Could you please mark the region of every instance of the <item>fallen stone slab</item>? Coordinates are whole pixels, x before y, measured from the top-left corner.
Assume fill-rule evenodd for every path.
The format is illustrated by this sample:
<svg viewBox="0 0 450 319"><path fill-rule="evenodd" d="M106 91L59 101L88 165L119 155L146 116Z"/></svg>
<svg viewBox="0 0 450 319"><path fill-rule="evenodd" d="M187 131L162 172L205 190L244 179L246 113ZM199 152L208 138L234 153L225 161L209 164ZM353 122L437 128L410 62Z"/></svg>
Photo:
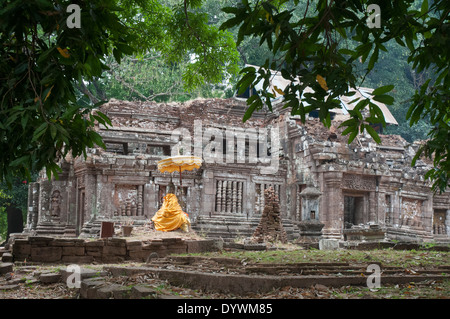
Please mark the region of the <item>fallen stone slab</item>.
<svg viewBox="0 0 450 319"><path fill-rule="evenodd" d="M319 249L322 250L335 250L339 249L339 241L336 239L323 239L319 240Z"/></svg>
<svg viewBox="0 0 450 319"><path fill-rule="evenodd" d="M357 286L367 286L367 277L359 275L354 276L306 275L295 276L293 275L282 276L276 275L244 275L213 273L206 273L194 271L166 269L147 267L126 267L112 266L107 268L113 276L130 276L138 274L151 274L157 278L168 281L171 285L188 287L192 289L200 289L206 292L217 292L238 294L242 294L256 292L262 293L287 286L298 288L307 288L319 284L328 287ZM390 284L403 284L413 282L415 283L427 280L443 280L449 276L433 274L434 275L391 275L381 276L381 285Z"/></svg>
<svg viewBox="0 0 450 319"><path fill-rule="evenodd" d="M106 285L106 283L105 278L89 278L81 281L80 286L80 297L84 299L96 299L97 297L97 290Z"/></svg>
<svg viewBox="0 0 450 319"><path fill-rule="evenodd" d="M12 272L13 270L13 263L6 263L0 262L0 275Z"/></svg>
<svg viewBox="0 0 450 319"><path fill-rule="evenodd" d="M78 269L72 268L68 268L60 270L61 278L61 280L65 282L69 276L75 273L75 271L79 271L80 277L79 279L81 280L89 278L94 278L103 277L107 275L107 272L103 270L98 270L89 268L85 268L81 267Z"/></svg>
<svg viewBox="0 0 450 319"><path fill-rule="evenodd" d="M55 283L60 282L62 277L60 273L57 273L53 272L51 273L42 273L39 277L39 279L42 283L47 284Z"/></svg>
<svg viewBox="0 0 450 319"><path fill-rule="evenodd" d="M143 299L141 298L152 299L157 298L158 293L157 292L154 288L146 285L139 284L132 287L130 297L130 299Z"/></svg>
<svg viewBox="0 0 450 319"><path fill-rule="evenodd" d="M6 263L7 262L13 262L13 257L11 253L7 252L3 253L3 254L1 258L1 261Z"/></svg>
<svg viewBox="0 0 450 319"><path fill-rule="evenodd" d="M95 295L94 299L111 299L114 297L114 293L116 290L120 290L121 286L117 284L105 284L105 286L99 287L99 288L95 290Z"/></svg>
<svg viewBox="0 0 450 319"><path fill-rule="evenodd" d="M131 292L132 286L126 287L128 286L120 286L118 287L112 291L113 297L115 299L130 299Z"/></svg>
<svg viewBox="0 0 450 319"><path fill-rule="evenodd" d="M18 289L20 286L17 284L11 284L7 285L0 285L0 291L7 290L11 290Z"/></svg>

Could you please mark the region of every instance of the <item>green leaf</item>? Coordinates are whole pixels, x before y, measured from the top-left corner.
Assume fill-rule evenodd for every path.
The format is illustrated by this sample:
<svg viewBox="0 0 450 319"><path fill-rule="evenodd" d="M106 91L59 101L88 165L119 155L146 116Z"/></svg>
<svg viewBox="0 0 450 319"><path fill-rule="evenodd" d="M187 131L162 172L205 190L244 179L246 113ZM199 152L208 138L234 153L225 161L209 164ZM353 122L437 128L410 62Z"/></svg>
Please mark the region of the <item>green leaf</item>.
<svg viewBox="0 0 450 319"><path fill-rule="evenodd" d="M248 73L238 82L237 86L239 87L238 94L242 94L248 89L255 79L256 78L256 74L252 73Z"/></svg>
<svg viewBox="0 0 450 319"><path fill-rule="evenodd" d="M48 128L48 123L46 122L44 122L37 128L33 135L33 137L31 141L32 142L36 141L41 136L45 133L47 128Z"/></svg>
<svg viewBox="0 0 450 319"><path fill-rule="evenodd" d="M373 98L373 100L386 104L391 105L394 103L394 98L392 96L388 95L375 95Z"/></svg>
<svg viewBox="0 0 450 319"><path fill-rule="evenodd" d="M50 126L50 131L52 139L55 139L57 132L57 128L56 130L55 124L51 125Z"/></svg>
<svg viewBox="0 0 450 319"><path fill-rule="evenodd" d="M381 144L381 139L378 134L373 128L371 125L367 124L365 124L364 127L366 130L375 141L376 143Z"/></svg>
<svg viewBox="0 0 450 319"><path fill-rule="evenodd" d="M348 144L351 144L358 134L358 130L357 129L353 131L352 132L349 137Z"/></svg>
<svg viewBox="0 0 450 319"><path fill-rule="evenodd" d="M425 15L427 13L428 9L428 0L421 0L423 1L421 7L421 15ZM421 17L424 19L425 19L425 17Z"/></svg>
<svg viewBox="0 0 450 319"><path fill-rule="evenodd" d="M96 132L95 131L91 131L89 132L89 136L93 141L94 143L103 148L105 148L106 147L101 136Z"/></svg>
<svg viewBox="0 0 450 319"><path fill-rule="evenodd" d="M387 85L378 88L372 91L374 92L370 93L373 95L381 95L391 91L394 87L394 85Z"/></svg>
<svg viewBox="0 0 450 319"><path fill-rule="evenodd" d="M29 160L29 155L25 155L25 156L20 157L17 159L13 161L9 164L9 166L14 167L20 166L22 164Z"/></svg>
<svg viewBox="0 0 450 319"><path fill-rule="evenodd" d="M257 108L262 106L262 102L261 98L257 95L253 95L248 101L247 103L249 104L249 100L251 102L243 117L243 122L245 122L251 117L253 113Z"/></svg>

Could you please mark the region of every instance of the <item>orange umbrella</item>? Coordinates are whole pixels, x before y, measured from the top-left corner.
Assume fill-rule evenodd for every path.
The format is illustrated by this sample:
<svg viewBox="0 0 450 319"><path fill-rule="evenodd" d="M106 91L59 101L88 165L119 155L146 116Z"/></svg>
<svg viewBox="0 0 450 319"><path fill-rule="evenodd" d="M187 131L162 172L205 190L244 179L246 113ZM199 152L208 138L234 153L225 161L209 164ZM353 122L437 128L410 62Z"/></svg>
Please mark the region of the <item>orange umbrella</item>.
<svg viewBox="0 0 450 319"><path fill-rule="evenodd" d="M182 176L181 172L186 170L190 171L191 170L200 168L202 164L202 160L200 157L185 155L177 155L179 156L174 156L158 161L157 164L158 169L162 172L167 172L171 173L175 171L178 171L180 175L180 187L182 184Z"/></svg>

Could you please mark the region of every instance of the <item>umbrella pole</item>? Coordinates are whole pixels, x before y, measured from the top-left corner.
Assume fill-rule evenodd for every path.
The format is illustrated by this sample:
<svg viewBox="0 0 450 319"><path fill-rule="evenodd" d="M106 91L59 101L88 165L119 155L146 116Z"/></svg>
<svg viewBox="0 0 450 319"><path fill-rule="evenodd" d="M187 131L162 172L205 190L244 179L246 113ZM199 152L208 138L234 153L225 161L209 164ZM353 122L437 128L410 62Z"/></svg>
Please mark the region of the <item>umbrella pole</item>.
<svg viewBox="0 0 450 319"><path fill-rule="evenodd" d="M179 167L179 171L180 181L180 187L182 187L182 180L181 171L181 167Z"/></svg>

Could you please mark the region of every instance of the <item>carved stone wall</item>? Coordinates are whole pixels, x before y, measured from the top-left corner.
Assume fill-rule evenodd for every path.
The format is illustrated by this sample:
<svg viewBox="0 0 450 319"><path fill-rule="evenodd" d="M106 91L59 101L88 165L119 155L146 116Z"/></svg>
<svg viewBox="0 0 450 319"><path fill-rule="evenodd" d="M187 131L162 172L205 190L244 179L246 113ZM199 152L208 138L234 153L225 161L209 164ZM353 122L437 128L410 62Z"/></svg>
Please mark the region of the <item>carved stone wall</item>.
<svg viewBox="0 0 450 319"><path fill-rule="evenodd" d="M362 191L371 191L375 190L376 186L376 181L375 177L371 176L358 175L354 174L343 174L343 176L341 188Z"/></svg>

